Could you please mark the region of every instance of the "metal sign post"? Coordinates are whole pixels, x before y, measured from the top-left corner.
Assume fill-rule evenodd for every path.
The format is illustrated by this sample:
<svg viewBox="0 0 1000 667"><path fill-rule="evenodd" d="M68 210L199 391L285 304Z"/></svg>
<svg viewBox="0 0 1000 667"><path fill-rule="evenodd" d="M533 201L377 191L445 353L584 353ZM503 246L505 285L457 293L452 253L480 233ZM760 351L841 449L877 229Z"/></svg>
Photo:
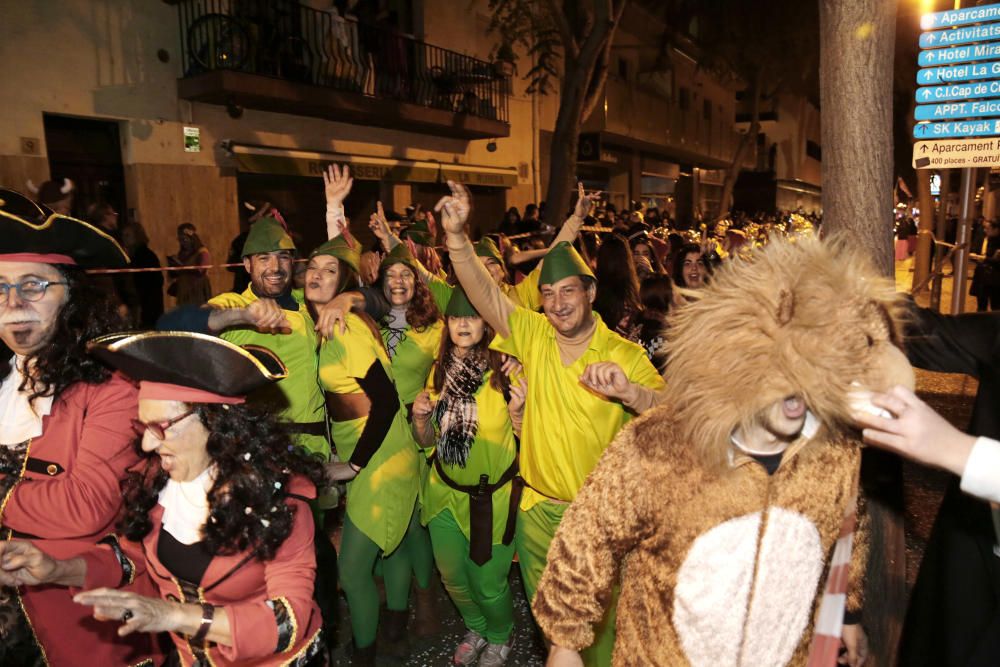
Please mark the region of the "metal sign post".
<svg viewBox="0 0 1000 667"><path fill-rule="evenodd" d="M917 75L916 102L914 139L913 167L919 169L942 169L961 168L960 215L956 241L951 313L956 314L964 311L968 266L970 230L974 214L976 182L975 168L1000 166L1000 55L1000 4L961 8L961 0L956 0L955 9L923 15L920 23L925 31L921 36L918 63L922 68ZM948 204L942 199L942 208Z"/></svg>

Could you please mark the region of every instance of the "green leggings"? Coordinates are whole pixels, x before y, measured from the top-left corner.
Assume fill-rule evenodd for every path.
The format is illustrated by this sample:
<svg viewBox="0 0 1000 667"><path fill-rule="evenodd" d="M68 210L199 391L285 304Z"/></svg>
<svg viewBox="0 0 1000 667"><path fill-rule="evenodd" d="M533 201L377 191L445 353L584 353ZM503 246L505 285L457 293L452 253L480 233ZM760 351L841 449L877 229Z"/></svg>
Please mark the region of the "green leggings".
<svg viewBox="0 0 1000 667"><path fill-rule="evenodd" d="M465 537L452 513L444 509L428 523L434 557L444 585L468 629L473 630L493 644L507 643L513 628L513 604L508 578L513 557L514 545L493 544L491 559L481 566L476 565L469 557L469 540Z"/></svg>
<svg viewBox="0 0 1000 667"><path fill-rule="evenodd" d="M398 612L407 610L410 584L411 564L408 553L402 546L387 556L382 553L378 545L353 524L349 517L345 514L339 558L340 585L346 595L355 647L364 648L375 642L379 617L379 596L374 577L375 563L380 563L385 585L387 608ZM408 537L415 520L411 520L404 543Z"/></svg>
<svg viewBox="0 0 1000 667"><path fill-rule="evenodd" d="M533 601L539 581L546 564L549 547L565 511L570 505L547 501L537 504L527 511L519 510L515 539L521 573L529 603ZM614 644L615 632L615 614L617 603L618 591L616 586L613 598L604 618L594 629L595 639L593 644L581 652L586 667L603 667L610 666Z"/></svg>
<svg viewBox="0 0 1000 667"><path fill-rule="evenodd" d="M419 518L421 512L419 504L415 510L402 547L407 552L416 584L420 589L426 589L430 586L434 568L434 554L432 549L431 538L428 529L420 525Z"/></svg>

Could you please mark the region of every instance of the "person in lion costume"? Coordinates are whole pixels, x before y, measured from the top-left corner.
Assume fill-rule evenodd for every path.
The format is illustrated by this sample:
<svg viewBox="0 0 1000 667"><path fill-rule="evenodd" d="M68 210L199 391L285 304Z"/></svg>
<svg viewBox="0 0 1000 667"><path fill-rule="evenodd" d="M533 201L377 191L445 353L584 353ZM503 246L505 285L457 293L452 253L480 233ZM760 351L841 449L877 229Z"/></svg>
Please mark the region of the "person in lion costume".
<svg viewBox="0 0 1000 667"><path fill-rule="evenodd" d="M610 445L567 512L551 546L533 606L534 616L552 644L548 665L581 665L578 652L592 641L594 626L619 588L613 665L721 667L834 664L843 638L848 664L860 665L867 651L860 619L868 531L857 493L861 446L850 412L865 390L885 390L895 384L913 387L913 372L899 348L905 306L890 280L882 279L858 251L842 241L802 239L774 243L720 269L708 286L687 295L692 301L676 310L669 320L665 393L661 405L626 426Z"/></svg>

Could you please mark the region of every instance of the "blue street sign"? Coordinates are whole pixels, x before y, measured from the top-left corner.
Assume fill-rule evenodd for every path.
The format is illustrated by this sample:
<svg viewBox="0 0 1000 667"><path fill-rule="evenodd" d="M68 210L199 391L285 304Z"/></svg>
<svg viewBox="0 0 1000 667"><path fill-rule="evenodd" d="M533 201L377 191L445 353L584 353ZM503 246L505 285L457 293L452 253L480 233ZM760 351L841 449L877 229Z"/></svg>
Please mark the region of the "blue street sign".
<svg viewBox="0 0 1000 667"><path fill-rule="evenodd" d="M959 65L921 69L917 73L917 83L921 85L928 85L942 83L959 82L980 79L1000 78L1000 60L986 63L968 63Z"/></svg>
<svg viewBox="0 0 1000 667"><path fill-rule="evenodd" d="M950 26L956 26L1000 20L1000 4L996 4L925 14L921 20L921 27L925 30L932 30L938 28Z"/></svg>
<svg viewBox="0 0 1000 667"><path fill-rule="evenodd" d="M933 32L924 32L919 39L919 46L923 49L934 48L995 40L1000 39L1000 23L993 23L984 25L956 28Z"/></svg>
<svg viewBox="0 0 1000 667"><path fill-rule="evenodd" d="M994 80L958 84L954 84L942 86L924 87L917 90L916 99L918 104L924 104L954 100L987 98L992 97L1000 97L1000 81Z"/></svg>
<svg viewBox="0 0 1000 667"><path fill-rule="evenodd" d="M915 112L915 120L923 120L967 119L977 117L1000 117L1000 99L991 99L989 100L954 102L939 104L917 106Z"/></svg>
<svg viewBox="0 0 1000 667"><path fill-rule="evenodd" d="M936 123L920 123L914 126L914 137L919 139L977 137L986 136L1000 136L1000 120L972 120L970 121L959 121Z"/></svg>
<svg viewBox="0 0 1000 667"><path fill-rule="evenodd" d="M927 51L921 51L918 58L918 64L922 67L950 64L955 64L963 62L986 60L1000 58L1000 44L992 43L988 44L980 44L931 50Z"/></svg>

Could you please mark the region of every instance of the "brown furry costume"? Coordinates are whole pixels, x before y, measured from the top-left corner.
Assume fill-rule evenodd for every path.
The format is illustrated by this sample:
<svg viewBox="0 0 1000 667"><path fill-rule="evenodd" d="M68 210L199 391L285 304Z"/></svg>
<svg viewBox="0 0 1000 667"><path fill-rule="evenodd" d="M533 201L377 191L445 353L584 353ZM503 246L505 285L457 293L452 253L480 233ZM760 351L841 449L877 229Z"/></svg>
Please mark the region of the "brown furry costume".
<svg viewBox="0 0 1000 667"><path fill-rule="evenodd" d="M601 618L615 584L620 584L614 664L713 667L805 664L816 611L842 521L854 508L861 446L851 438L847 393L854 379L875 390L912 381L912 371L897 347L901 306L891 282L878 277L870 266L842 244L805 239L795 243L773 243L750 260L729 263L672 318L668 342L667 392L662 405L625 427L606 452L569 509L553 541L532 611L552 643L579 651L593 640L592 624ZM801 394L820 428L790 445L774 475L733 447L729 438L737 426L752 424L768 406L790 395ZM862 515L855 537L847 610L859 610L866 553L866 523Z"/></svg>

